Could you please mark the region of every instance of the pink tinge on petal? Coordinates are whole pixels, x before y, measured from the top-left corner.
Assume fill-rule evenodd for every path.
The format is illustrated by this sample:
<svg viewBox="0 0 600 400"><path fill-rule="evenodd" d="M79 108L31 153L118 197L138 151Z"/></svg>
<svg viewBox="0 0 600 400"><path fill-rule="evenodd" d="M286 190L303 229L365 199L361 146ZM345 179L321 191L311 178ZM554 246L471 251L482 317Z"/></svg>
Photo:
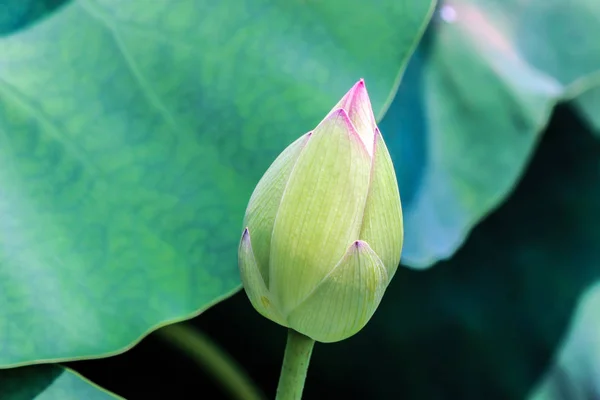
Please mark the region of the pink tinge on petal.
<svg viewBox="0 0 600 400"><path fill-rule="evenodd" d="M380 135L381 137L381 133L377 126L374 130L374 131L372 147L373 148L372 165L373 166L375 162L375 158L377 153L377 140Z"/></svg>
<svg viewBox="0 0 600 400"><path fill-rule="evenodd" d="M376 148L377 139L379 136L383 136L382 135L378 127L375 127L374 132L373 140L373 144L374 152L376 151L375 146Z"/></svg>
<svg viewBox="0 0 600 400"><path fill-rule="evenodd" d="M347 111L342 108L338 108L331 111L315 129L313 132L320 131L325 124L329 124L333 123L338 126L340 126L351 136L355 138L363 147L369 154L371 157L373 152L369 153L369 149L373 150L372 149L373 145L371 142L368 147L363 138L356 129L355 126L349 117Z"/></svg>
<svg viewBox="0 0 600 400"><path fill-rule="evenodd" d="M352 109L356 108L353 103L366 100L370 106L370 102L364 81L362 78L357 82L353 86L341 99L336 106L343 108L350 114Z"/></svg>
<svg viewBox="0 0 600 400"><path fill-rule="evenodd" d="M249 231L247 227L244 230L242 237L242 242L245 244L247 244L250 239L249 235Z"/></svg>
<svg viewBox="0 0 600 400"><path fill-rule="evenodd" d="M334 108L343 108L347 113L349 118L365 145L370 156L373 154L373 146L374 130L376 127L376 123L371 104L365 85L364 80L360 79L344 96Z"/></svg>

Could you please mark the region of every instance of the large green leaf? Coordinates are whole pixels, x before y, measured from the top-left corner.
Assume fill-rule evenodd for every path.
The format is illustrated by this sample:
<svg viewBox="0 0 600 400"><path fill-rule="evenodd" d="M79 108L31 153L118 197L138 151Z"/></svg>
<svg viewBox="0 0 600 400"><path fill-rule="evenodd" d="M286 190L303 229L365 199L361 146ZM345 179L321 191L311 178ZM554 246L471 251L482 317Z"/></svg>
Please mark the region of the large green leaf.
<svg viewBox="0 0 600 400"><path fill-rule="evenodd" d="M55 9L68 0L2 0L0 7L0 35L5 35L26 27Z"/></svg>
<svg viewBox="0 0 600 400"><path fill-rule="evenodd" d="M426 268L437 260L448 258L459 247L475 224L504 200L521 175L549 118L551 111L557 102L578 96L598 79L591 79L600 68L600 3L596 0L575 0L568 3L547 0L505 1L479 0L449 0L441 4L426 36L414 56L395 100L381 124L382 131L390 137L387 141L396 165L405 212L406 231L403 258L404 263L415 268Z"/></svg>
<svg viewBox="0 0 600 400"><path fill-rule="evenodd" d="M118 397L100 388L71 370L54 365L39 365L0 371L0 399L7 400L109 400L118 398Z"/></svg>
<svg viewBox="0 0 600 400"><path fill-rule="evenodd" d="M231 2L184 0L173 2L134 0L79 0L70 3L37 25L0 40L0 301L0 365L14 365L39 360L106 355L126 348L148 331L166 322L188 317L239 289L236 253L244 210L252 189L273 158L294 139L313 127L359 77L365 77L376 110L383 110L431 11L431 2L406 0L301 2L254 0Z"/></svg>

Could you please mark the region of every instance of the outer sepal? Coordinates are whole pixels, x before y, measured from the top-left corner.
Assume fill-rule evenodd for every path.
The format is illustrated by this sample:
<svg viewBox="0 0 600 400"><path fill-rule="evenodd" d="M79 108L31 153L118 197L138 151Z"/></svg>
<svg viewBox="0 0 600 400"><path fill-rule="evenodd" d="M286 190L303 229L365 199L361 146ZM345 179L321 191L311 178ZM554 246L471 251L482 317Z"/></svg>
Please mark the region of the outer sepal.
<svg viewBox="0 0 600 400"><path fill-rule="evenodd" d="M344 256L330 273L315 288L300 305L288 315L288 321L293 328L299 332L321 342L333 342L345 339L353 335L365 326L377 308L382 298L388 283L387 271L379 257L365 241L355 241L348 249Z"/></svg>
<svg viewBox="0 0 600 400"><path fill-rule="evenodd" d="M238 261L241 277L245 291L254 308L261 314L279 324L288 327L277 306L273 302L257 265L254 255L249 231L246 227L241 239L238 252Z"/></svg>
<svg viewBox="0 0 600 400"><path fill-rule="evenodd" d="M309 132L292 143L278 156L265 173L257 185L249 201L245 216L244 226L249 227L252 231L254 245L253 250L257 265L265 283L269 287L269 266L270 246L274 222L283 194L291 172L306 142L310 136Z"/></svg>

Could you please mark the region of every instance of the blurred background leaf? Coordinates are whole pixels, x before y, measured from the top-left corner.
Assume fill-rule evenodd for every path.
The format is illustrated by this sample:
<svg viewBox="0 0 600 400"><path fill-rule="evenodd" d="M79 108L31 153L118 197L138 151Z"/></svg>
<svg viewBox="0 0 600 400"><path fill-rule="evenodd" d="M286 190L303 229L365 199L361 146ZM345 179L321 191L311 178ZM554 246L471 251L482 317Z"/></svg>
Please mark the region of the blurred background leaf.
<svg viewBox="0 0 600 400"><path fill-rule="evenodd" d="M0 232L0 365L16 365L33 361L110 354L124 349L159 324L189 317L239 289L236 253L243 213L252 188L275 156L291 141L315 125L357 79L365 77L376 110L383 110L433 8L431 2L381 0L366 6L361 1L295 2L250 0L232 4L190 0L171 2L83 0L70 2L47 19L0 40L0 213L3 217Z"/></svg>
<svg viewBox="0 0 600 400"><path fill-rule="evenodd" d="M31 24L55 10L60 6L69 0L3 0L0 4L0 36L10 34L27 27Z"/></svg>
<svg viewBox="0 0 600 400"><path fill-rule="evenodd" d="M38 365L0 371L0 399L7 400L108 400L120 398L95 385L71 370L53 365Z"/></svg>
<svg viewBox="0 0 600 400"><path fill-rule="evenodd" d="M600 369L600 281L589 289L583 295L572 323L571 328L558 353L554 365L531 395L529 400L588 400L600 398L600 383L598 376Z"/></svg>
<svg viewBox="0 0 600 400"><path fill-rule="evenodd" d="M581 94L575 101L575 102L579 108L580 113L588 120L588 122L597 135L600 135L600 88L593 86L591 88ZM597 77L600 82L600 74L598 74L593 77L594 81Z"/></svg>
<svg viewBox="0 0 600 400"><path fill-rule="evenodd" d="M412 60L397 96L381 124L396 166L405 213L406 230L403 263L414 268L426 268L438 260L449 258L463 242L476 223L505 199L522 174L556 103L574 98L600 82L600 43L597 39L600 4L597 0L558 1L554 0L499 1L483 0L454 0L441 2L428 32ZM600 101L590 92L576 103L586 110L585 115L598 121L598 112L593 111Z"/></svg>

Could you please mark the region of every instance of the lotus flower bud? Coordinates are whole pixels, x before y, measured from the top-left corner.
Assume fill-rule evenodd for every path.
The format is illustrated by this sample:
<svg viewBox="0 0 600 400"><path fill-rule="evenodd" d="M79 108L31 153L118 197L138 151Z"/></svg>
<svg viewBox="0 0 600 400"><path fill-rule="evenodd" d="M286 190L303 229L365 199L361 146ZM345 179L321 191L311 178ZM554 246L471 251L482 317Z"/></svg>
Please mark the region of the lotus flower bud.
<svg viewBox="0 0 600 400"><path fill-rule="evenodd" d="M313 131L306 133L286 148L268 169L254 190L247 208L239 251L239 265L244 288L253 306L265 317L320 342L334 342L350 337L363 328L375 311L399 263L403 240L402 214L397 182L392 162L376 123L364 82L360 79Z"/></svg>

